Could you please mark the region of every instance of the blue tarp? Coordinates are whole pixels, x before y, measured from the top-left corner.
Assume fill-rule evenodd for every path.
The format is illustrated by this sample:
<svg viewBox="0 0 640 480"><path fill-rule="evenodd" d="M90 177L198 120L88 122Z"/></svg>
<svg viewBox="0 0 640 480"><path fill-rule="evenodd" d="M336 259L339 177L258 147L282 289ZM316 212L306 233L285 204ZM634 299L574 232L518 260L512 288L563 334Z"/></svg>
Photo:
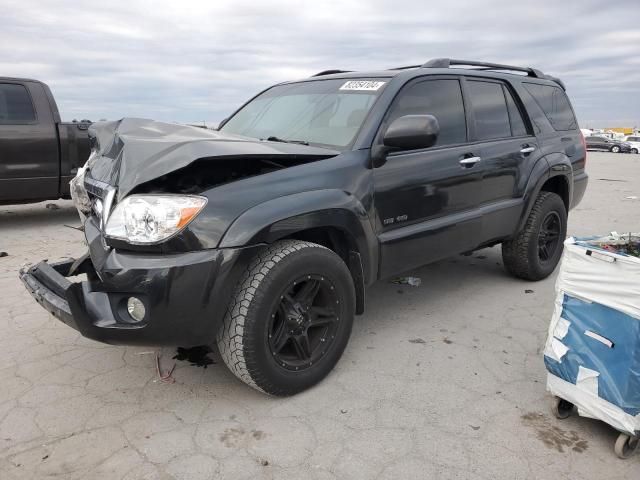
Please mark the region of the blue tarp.
<svg viewBox="0 0 640 480"><path fill-rule="evenodd" d="M560 340L568 349L567 353L558 361L545 355L544 359L548 372L572 384L577 382L578 371L581 366L598 372L598 396L621 409L626 413L634 416L640 414L640 320L614 309L597 303L589 302L564 294L560 316L570 322L566 335ZM592 332L595 336L590 336L585 332Z"/></svg>

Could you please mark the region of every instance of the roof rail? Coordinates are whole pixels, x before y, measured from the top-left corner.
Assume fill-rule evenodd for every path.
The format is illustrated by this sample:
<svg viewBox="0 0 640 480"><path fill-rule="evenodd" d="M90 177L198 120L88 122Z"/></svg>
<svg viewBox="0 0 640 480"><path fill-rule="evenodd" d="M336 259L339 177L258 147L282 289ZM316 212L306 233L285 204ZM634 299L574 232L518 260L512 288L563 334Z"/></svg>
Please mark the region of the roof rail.
<svg viewBox="0 0 640 480"><path fill-rule="evenodd" d="M325 70L312 75L312 77L316 77L326 75L341 73L348 73L352 71L333 69L328 69L330 70Z"/></svg>
<svg viewBox="0 0 640 480"><path fill-rule="evenodd" d="M422 65L423 68L449 68L454 65L480 67L487 70L506 70L523 72L527 73L528 76L536 78L546 78L548 77L539 70L529 67L523 67L508 65L474 61L463 60L444 58L437 58L429 61Z"/></svg>
<svg viewBox="0 0 640 480"><path fill-rule="evenodd" d="M411 65L409 66L405 66L390 68L387 70L403 70L416 68L420 68L422 66L420 65Z"/></svg>

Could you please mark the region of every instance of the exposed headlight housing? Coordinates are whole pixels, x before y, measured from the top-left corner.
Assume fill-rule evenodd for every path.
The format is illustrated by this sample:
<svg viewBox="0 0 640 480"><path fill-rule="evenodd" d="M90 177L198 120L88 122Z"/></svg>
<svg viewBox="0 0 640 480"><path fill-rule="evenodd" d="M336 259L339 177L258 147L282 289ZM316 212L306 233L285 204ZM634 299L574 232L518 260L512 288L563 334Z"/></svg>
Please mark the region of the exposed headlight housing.
<svg viewBox="0 0 640 480"><path fill-rule="evenodd" d="M186 195L148 195L140 194L127 197L115 207L108 219L105 229L105 235L112 239L122 240L132 244L142 245L159 243L178 233L188 225L206 205L207 201L205 197Z"/></svg>

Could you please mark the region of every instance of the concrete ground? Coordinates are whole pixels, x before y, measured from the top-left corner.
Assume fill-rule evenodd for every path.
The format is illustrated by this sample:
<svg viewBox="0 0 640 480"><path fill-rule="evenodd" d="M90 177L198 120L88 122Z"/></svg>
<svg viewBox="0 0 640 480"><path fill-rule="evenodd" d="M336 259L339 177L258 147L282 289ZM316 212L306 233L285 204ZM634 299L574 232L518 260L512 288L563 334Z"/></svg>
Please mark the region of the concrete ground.
<svg viewBox="0 0 640 480"><path fill-rule="evenodd" d="M616 459L612 449L617 433L601 422L575 417L559 422L549 412L542 352L553 303L555 277L533 284L511 278L503 272L499 248L486 249L469 256L459 256L409 273L422 279L420 288L382 282L369 289L367 314L356 318L351 340L335 371L317 387L290 399L268 398L237 381L220 362L203 369L178 361L172 384L159 382L152 348L113 347L88 341L47 314L27 293L17 278L18 267L27 262L81 254L84 250L82 233L64 226L80 224L70 202L58 201L54 210L44 205L0 207L0 249L10 255L0 259L0 476L1 480L38 478L87 479L210 479L214 478L361 479L625 479L640 478L640 455L626 461ZM589 153L588 169L591 177L585 200L570 215L569 234L640 231L640 199L626 198L640 195L640 155ZM163 371L173 365L173 349L160 350Z"/></svg>

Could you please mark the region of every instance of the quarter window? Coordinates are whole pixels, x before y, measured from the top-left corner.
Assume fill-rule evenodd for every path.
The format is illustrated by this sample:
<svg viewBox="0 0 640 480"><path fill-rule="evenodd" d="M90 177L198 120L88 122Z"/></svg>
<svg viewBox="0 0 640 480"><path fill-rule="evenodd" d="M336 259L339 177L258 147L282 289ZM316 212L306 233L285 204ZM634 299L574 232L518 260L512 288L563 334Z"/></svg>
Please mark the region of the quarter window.
<svg viewBox="0 0 640 480"><path fill-rule="evenodd" d="M478 140L486 140L511 137L511 127L509 121L509 116L503 88L501 84L492 82L469 81L468 86L469 94L475 118L476 136Z"/></svg>
<svg viewBox="0 0 640 480"><path fill-rule="evenodd" d="M524 86L533 97L545 114L552 126L557 131L565 131L577 128L577 123L567 97L563 90L557 87L547 85L528 83L523 83Z"/></svg>
<svg viewBox="0 0 640 480"><path fill-rule="evenodd" d="M419 82L405 88L399 95L391 109L388 122L405 115L434 115L438 121L440 130L436 145L439 146L462 143L466 142L466 122L461 89L459 81L452 79L439 79Z"/></svg>
<svg viewBox="0 0 640 480"><path fill-rule="evenodd" d="M0 124L20 124L29 123L35 121L35 114L29 93L23 85L4 83L0 83Z"/></svg>

